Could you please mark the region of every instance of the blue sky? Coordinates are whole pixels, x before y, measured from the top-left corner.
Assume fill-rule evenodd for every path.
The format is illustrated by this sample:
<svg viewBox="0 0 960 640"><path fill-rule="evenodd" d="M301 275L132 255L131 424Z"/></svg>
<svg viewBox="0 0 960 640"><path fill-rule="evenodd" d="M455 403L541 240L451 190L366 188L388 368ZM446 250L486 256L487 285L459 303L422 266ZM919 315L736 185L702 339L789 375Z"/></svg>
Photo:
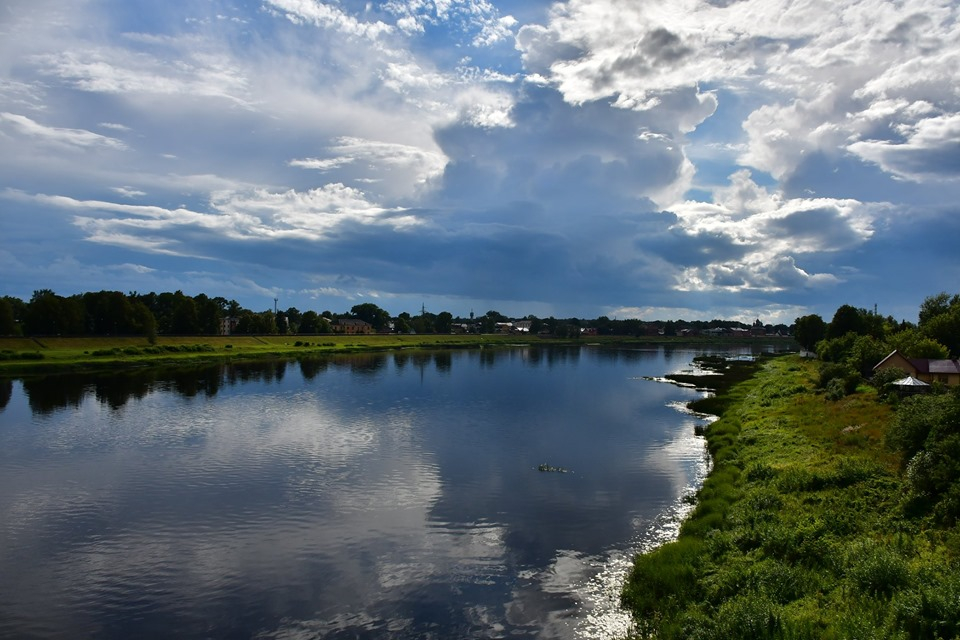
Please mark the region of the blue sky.
<svg viewBox="0 0 960 640"><path fill-rule="evenodd" d="M395 314L420 310L567 317L724 318L788 323L807 312L829 316L845 303L912 320L925 296L960 289L960 8L949 1L623 0L394 0L389 2L288 0L142 2L138 0L7 0L0 9L0 293L28 299L34 289L49 288L62 295L102 289L220 294L256 311L279 306L340 312L370 301Z"/></svg>

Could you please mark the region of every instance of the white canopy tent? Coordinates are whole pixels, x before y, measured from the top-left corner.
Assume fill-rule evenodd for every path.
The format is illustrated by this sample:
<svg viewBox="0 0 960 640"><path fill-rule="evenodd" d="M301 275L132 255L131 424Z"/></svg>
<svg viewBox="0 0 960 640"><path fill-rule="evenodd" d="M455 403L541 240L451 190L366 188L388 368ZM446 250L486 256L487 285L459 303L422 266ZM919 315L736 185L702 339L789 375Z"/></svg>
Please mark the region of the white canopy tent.
<svg viewBox="0 0 960 640"><path fill-rule="evenodd" d="M929 384L911 376L907 376L907 377L897 380L891 383L890 384L896 388L901 396L906 394L923 393L927 391L930 386Z"/></svg>

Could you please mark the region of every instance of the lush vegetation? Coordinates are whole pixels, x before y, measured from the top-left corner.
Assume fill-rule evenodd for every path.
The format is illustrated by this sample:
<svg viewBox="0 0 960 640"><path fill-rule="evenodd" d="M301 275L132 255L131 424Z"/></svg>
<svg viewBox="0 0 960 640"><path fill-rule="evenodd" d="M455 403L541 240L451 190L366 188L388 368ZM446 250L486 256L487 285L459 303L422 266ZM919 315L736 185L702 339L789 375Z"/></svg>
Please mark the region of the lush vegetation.
<svg viewBox="0 0 960 640"><path fill-rule="evenodd" d="M766 360L754 377L731 388L715 404L724 414L705 431L714 467L696 498L696 509L682 527L678 540L637 558L623 593L623 603L635 614L635 637L700 639L769 638L960 638L960 432L960 389L905 399L887 398L874 387L862 384L838 397L820 388L821 366L811 359L789 356Z"/></svg>

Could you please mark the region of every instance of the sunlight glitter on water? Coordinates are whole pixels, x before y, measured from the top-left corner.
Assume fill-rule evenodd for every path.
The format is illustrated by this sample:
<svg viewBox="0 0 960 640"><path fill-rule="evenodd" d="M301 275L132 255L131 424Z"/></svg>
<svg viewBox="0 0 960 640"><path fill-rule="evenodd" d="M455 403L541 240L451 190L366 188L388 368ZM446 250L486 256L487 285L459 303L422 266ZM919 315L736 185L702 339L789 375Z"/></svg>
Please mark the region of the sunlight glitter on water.
<svg viewBox="0 0 960 640"><path fill-rule="evenodd" d="M636 523L638 534L627 548L610 551L604 556L581 559L584 573L592 566L594 572L584 581L577 582L573 592L582 605L574 636L581 640L604 640L627 637L633 627L632 615L620 605L620 596L636 555L650 552L662 545L676 539L682 523L695 506L689 499L702 485L711 467L704 437L695 435L690 425L685 425L684 434L660 449L659 453L669 458L695 460L692 478L676 500L653 521ZM668 406L683 414L696 418L700 426L705 426L716 420L716 416L694 412L683 402L669 402Z"/></svg>

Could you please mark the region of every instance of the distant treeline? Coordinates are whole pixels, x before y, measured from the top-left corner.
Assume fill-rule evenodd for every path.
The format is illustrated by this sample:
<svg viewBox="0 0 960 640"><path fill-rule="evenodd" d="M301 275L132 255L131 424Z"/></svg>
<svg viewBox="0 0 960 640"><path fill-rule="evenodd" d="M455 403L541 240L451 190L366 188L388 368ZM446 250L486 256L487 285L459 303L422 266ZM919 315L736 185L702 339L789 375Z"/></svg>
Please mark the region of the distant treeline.
<svg viewBox="0 0 960 640"><path fill-rule="evenodd" d="M585 334L631 336L654 335L694 335L713 330L789 335L791 327L783 324L765 325L758 320L751 325L729 320L695 321L674 320L648 321L637 319L613 319L603 316L591 320L576 318L539 318L530 315L515 320L493 310L477 317L462 318L445 311L436 314L424 311L416 315L404 312L394 317L373 303L357 304L344 313L295 309L255 311L244 308L234 300L202 294L190 297L181 291L143 294L135 292L103 291L61 296L48 289L34 291L29 301L9 296L0 297L0 335L40 336L45 335L80 336L143 335L153 339L158 335L287 334L325 334L337 331L337 320L348 319L364 320L376 332L417 333L494 333L512 322L527 333L574 337Z"/></svg>

